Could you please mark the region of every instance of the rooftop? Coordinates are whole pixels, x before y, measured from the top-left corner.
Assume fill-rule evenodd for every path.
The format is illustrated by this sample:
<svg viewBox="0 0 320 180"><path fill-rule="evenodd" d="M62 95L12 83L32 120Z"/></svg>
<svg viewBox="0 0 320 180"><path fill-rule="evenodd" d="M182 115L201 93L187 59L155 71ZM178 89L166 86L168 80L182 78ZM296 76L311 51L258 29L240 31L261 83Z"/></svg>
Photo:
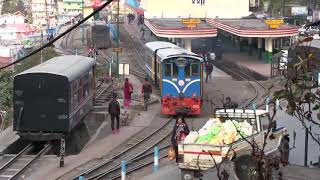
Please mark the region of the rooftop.
<svg viewBox="0 0 320 180"><path fill-rule="evenodd" d="M259 19L221 19L217 20L225 24L238 29L244 29L249 30L247 29L258 30L264 30L269 29L268 25L263 21L265 20ZM278 27L277 30L282 29L295 29L298 27L291 25L283 24Z"/></svg>

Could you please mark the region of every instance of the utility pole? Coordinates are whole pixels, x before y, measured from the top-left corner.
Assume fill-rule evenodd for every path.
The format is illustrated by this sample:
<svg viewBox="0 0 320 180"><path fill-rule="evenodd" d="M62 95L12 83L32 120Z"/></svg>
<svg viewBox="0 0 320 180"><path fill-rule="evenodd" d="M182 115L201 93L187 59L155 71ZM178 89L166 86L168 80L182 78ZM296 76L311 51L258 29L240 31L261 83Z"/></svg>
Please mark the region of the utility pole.
<svg viewBox="0 0 320 180"><path fill-rule="evenodd" d="M120 0L118 0L117 5L118 3L117 10L117 47L118 51L115 53L117 54L116 57L117 57L116 62L117 63L116 70L116 77L119 77L119 47L120 49L119 44L120 38L119 23L119 17L120 11L119 13L120 9L119 10L120 6L119 8L120 4Z"/></svg>
<svg viewBox="0 0 320 180"><path fill-rule="evenodd" d="M307 168L308 164L308 136L309 130L311 133L311 125L308 129L306 126L305 137L305 147L304 162L304 166L306 166Z"/></svg>
<svg viewBox="0 0 320 180"><path fill-rule="evenodd" d="M50 24L48 14L48 9L47 5L48 7L47 0L45 0L45 11L46 15L47 27L47 34L50 26Z"/></svg>
<svg viewBox="0 0 320 180"><path fill-rule="evenodd" d="M82 43L84 46L84 24L81 24L82 28ZM84 0L82 0L82 19L84 19Z"/></svg>
<svg viewBox="0 0 320 180"><path fill-rule="evenodd" d="M283 5L283 11L282 16L285 16L285 12L286 0L282 1L284 2Z"/></svg>
<svg viewBox="0 0 320 180"><path fill-rule="evenodd" d="M43 62L43 50L41 50L40 53L40 64L44 63ZM43 32L41 29L41 46L43 46Z"/></svg>

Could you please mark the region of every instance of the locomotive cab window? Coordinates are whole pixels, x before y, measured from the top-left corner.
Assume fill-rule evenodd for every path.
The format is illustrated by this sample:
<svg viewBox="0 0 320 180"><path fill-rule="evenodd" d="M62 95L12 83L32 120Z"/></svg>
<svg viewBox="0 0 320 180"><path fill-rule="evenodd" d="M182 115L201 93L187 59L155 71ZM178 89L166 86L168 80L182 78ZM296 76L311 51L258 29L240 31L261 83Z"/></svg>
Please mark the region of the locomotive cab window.
<svg viewBox="0 0 320 180"><path fill-rule="evenodd" d="M164 75L167 76L172 76L173 66L173 64L171 63L165 63L165 70Z"/></svg>
<svg viewBox="0 0 320 180"><path fill-rule="evenodd" d="M199 76L199 67L197 63L191 63L191 69L190 67L191 71L191 76Z"/></svg>
<svg viewBox="0 0 320 180"><path fill-rule="evenodd" d="M179 69L177 65L175 63L171 63L173 64L173 77L178 77L178 73Z"/></svg>
<svg viewBox="0 0 320 180"><path fill-rule="evenodd" d="M190 77L191 73L190 75L190 63L188 63L185 67L185 77Z"/></svg>

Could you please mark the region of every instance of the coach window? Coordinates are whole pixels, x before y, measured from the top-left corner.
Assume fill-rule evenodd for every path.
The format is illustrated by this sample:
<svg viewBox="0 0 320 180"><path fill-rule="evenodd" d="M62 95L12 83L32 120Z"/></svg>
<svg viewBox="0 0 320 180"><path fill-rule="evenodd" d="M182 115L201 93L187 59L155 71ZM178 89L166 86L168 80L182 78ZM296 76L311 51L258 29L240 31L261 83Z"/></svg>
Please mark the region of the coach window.
<svg viewBox="0 0 320 180"><path fill-rule="evenodd" d="M191 63L191 76L199 76L199 67L197 63Z"/></svg>
<svg viewBox="0 0 320 180"><path fill-rule="evenodd" d="M172 65L174 64L170 63L165 63L165 71L164 75L167 76L171 77L172 75Z"/></svg>
<svg viewBox="0 0 320 180"><path fill-rule="evenodd" d="M72 84L72 90L73 98L72 96L73 102L72 100L73 106L72 104L72 109L75 109L78 105L79 104L78 97L78 80L75 80Z"/></svg>

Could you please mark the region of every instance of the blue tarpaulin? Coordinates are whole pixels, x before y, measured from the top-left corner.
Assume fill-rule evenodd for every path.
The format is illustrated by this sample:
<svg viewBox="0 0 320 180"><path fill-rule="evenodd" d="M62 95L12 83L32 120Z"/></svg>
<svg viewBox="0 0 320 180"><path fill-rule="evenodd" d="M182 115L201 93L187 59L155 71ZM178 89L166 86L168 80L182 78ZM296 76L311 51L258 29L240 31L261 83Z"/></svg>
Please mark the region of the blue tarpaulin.
<svg viewBox="0 0 320 180"><path fill-rule="evenodd" d="M126 3L125 4L130 6L134 8L139 8L139 2L138 4L137 0L126 0Z"/></svg>
<svg viewBox="0 0 320 180"><path fill-rule="evenodd" d="M117 28L113 23L112 25L109 21L107 25L110 29L110 33L111 32L112 39L116 41L118 39Z"/></svg>

